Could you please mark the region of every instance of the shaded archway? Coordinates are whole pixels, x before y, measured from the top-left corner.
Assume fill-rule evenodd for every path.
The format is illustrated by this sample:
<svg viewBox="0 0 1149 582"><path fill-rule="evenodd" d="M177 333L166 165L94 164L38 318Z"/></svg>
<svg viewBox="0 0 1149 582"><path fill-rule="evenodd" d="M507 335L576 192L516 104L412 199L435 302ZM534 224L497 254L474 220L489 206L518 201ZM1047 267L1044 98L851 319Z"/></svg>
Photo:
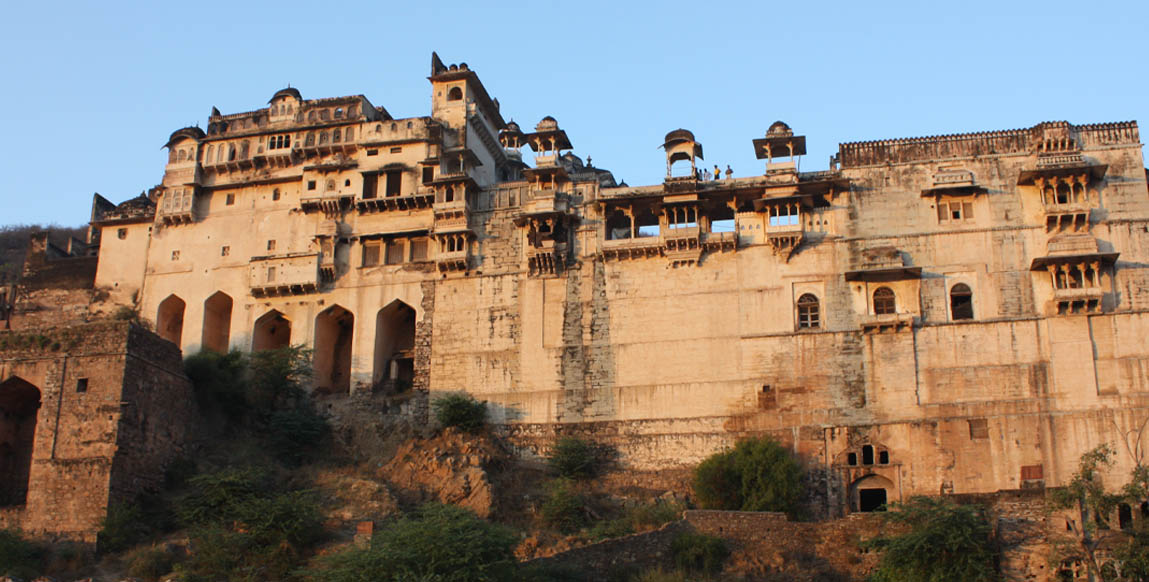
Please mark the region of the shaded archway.
<svg viewBox="0 0 1149 582"><path fill-rule="evenodd" d="M414 345L416 321L416 312L412 307L400 301L396 300L378 312L376 320L373 380L376 386L392 391L402 391L409 388L414 377Z"/></svg>
<svg viewBox="0 0 1149 582"><path fill-rule="evenodd" d="M163 338L181 347L183 322L186 304L181 298L174 294L169 296L160 303L157 313L156 321L157 333Z"/></svg>
<svg viewBox="0 0 1149 582"><path fill-rule="evenodd" d="M257 351L277 349L290 346L291 330L291 322L280 311L272 310L262 316L256 321L253 332L252 350Z"/></svg>
<svg viewBox="0 0 1149 582"><path fill-rule="evenodd" d="M875 474L871 474L856 480L849 488L851 511L863 512L884 511L887 504L896 500L894 485L889 479Z"/></svg>
<svg viewBox="0 0 1149 582"><path fill-rule="evenodd" d="M352 313L336 304L322 312L315 319L314 359L313 366L316 391L324 392L348 392L350 388L350 378L354 317Z"/></svg>
<svg viewBox="0 0 1149 582"><path fill-rule="evenodd" d="M204 301L204 315L201 344L203 349L223 353L228 351L230 336L230 328L233 304L232 297L222 292L217 292Z"/></svg>
<svg viewBox="0 0 1149 582"><path fill-rule="evenodd" d="M41 392L37 387L18 377L12 377L0 384L0 506L22 505L26 503L37 418L37 413L41 403Z"/></svg>

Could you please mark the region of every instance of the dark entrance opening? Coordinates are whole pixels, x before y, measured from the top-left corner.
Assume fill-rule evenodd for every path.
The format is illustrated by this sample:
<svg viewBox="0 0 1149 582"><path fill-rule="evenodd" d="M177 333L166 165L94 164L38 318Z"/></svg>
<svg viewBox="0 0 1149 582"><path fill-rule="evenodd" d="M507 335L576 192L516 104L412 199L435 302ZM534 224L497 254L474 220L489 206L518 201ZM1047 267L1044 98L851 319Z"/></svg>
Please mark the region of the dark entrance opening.
<svg viewBox="0 0 1149 582"><path fill-rule="evenodd" d="M402 392L410 388L414 377L414 350L416 319L416 311L401 301L394 301L377 313L374 367L374 380L376 388L390 392Z"/></svg>
<svg viewBox="0 0 1149 582"><path fill-rule="evenodd" d="M26 504L38 410L41 403L41 394L38 388L18 377L13 377L0 384L0 506L22 505Z"/></svg>
<svg viewBox="0 0 1149 582"><path fill-rule="evenodd" d="M859 497L859 512L865 512L884 511L887 500L887 493L885 489L881 488L871 488L869 489L860 489L858 493Z"/></svg>
<svg viewBox="0 0 1149 582"><path fill-rule="evenodd" d="M337 305L324 311L317 316L314 349L314 374L316 390L322 392L349 392L352 357L352 344L354 324L354 314Z"/></svg>

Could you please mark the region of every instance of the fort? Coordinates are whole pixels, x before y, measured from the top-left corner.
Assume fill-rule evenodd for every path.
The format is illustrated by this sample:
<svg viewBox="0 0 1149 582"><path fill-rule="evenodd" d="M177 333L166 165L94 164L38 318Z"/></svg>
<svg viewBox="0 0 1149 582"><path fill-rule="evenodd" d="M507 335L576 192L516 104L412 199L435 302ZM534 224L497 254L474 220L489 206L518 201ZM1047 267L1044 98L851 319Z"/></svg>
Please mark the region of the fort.
<svg viewBox="0 0 1149 582"><path fill-rule="evenodd" d="M1083 453L1104 442L1118 448L1114 473L1127 475L1149 442L1149 191L1137 123L1042 123L1026 129L841 144L826 171L799 171L807 140L781 121L746 137L763 169L751 176L702 176L703 145L685 128L665 134L666 179L658 185L629 186L571 153L573 140L552 116L526 128L508 119L467 64L447 65L432 56L430 115L398 119L363 96L308 99L295 87L275 92L266 107L228 115L213 109L206 125L171 133L161 185L118 205L95 196L89 240L61 250L41 241L20 284L0 293L9 339L44 326L97 326L56 350L0 339L0 404L4 412L5 468L32 467L27 488L5 485L10 506L35 514L38 484L76 479L77 459L104 459L84 475L112 491L141 476L132 463L163 462L184 438L158 419L183 415L175 395L187 390L175 350L258 350L300 343L314 349L315 395L336 401L388 394L404 402L402 414L422 419L433 394L463 391L488 402L496 423L526 457L540 453L557 434L583 434L616 447L628 468L655 469L689 465L749 434L771 434L804 458L822 492L820 516L837 517L921 494L980 494L1064 485ZM124 324L92 323L126 306L152 321L163 342ZM64 360L87 356L103 375L80 392L77 379L97 376Z"/></svg>

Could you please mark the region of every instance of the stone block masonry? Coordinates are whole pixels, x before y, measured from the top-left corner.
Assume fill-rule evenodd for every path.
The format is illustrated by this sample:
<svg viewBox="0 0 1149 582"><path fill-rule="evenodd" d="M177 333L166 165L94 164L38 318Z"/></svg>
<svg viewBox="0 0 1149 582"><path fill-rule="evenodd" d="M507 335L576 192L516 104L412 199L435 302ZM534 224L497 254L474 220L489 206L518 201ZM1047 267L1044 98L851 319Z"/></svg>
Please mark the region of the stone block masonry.
<svg viewBox="0 0 1149 582"><path fill-rule="evenodd" d="M106 322L59 328L29 329L0 333L0 408L5 412L0 430L0 447L4 452L4 506L0 511L0 527L17 527L31 534L95 543L99 525L111 504L131 502L137 494L162 484L164 465L182 452L195 411L191 384L183 374L179 348L140 327L124 322Z"/></svg>

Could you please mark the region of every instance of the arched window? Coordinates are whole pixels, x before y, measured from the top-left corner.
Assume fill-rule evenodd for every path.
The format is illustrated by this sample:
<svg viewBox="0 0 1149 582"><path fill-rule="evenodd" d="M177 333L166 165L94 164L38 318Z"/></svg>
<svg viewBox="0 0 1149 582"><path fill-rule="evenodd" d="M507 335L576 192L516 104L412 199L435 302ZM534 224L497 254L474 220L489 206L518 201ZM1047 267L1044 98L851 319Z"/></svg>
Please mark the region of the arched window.
<svg viewBox="0 0 1149 582"><path fill-rule="evenodd" d="M305 146L310 147L315 146L315 136L314 132L311 132L306 135L305 142Z"/></svg>
<svg viewBox="0 0 1149 582"><path fill-rule="evenodd" d="M816 296L808 293L803 295L797 300L798 320L798 327L801 329L816 329L820 327L820 319L819 302Z"/></svg>
<svg viewBox="0 0 1149 582"><path fill-rule="evenodd" d="M874 449L872 445L864 445L862 448L862 465L874 465Z"/></svg>
<svg viewBox="0 0 1149 582"><path fill-rule="evenodd" d="M963 283L958 283L951 288L950 295L951 315L953 320L972 320L974 317L972 299L972 292L969 286Z"/></svg>
<svg viewBox="0 0 1149 582"><path fill-rule="evenodd" d="M308 114L308 118L307 116L308 121L312 121L312 122L316 120L316 112L311 110Z"/></svg>
<svg viewBox="0 0 1149 582"><path fill-rule="evenodd" d="M185 151L181 149L182 150L178 150L177 155L177 162L181 162L185 161L186 157Z"/></svg>
<svg viewBox="0 0 1149 582"><path fill-rule="evenodd" d="M328 134L325 132L320 132L319 135L319 144L322 145L326 143L327 143L328 138Z"/></svg>
<svg viewBox="0 0 1149 582"><path fill-rule="evenodd" d="M336 186L335 185L335 181L329 179L326 184L326 188L328 191L335 190Z"/></svg>
<svg viewBox="0 0 1149 582"><path fill-rule="evenodd" d="M448 92L447 97L447 101L452 101L461 100L463 97L463 93L460 87L456 86L451 88Z"/></svg>
<svg viewBox="0 0 1149 582"><path fill-rule="evenodd" d="M884 315L896 313L896 297L893 291L887 287L880 287L873 293L873 307L875 315Z"/></svg>
<svg viewBox="0 0 1149 582"><path fill-rule="evenodd" d="M337 128L333 130L332 135L332 141L333 143L337 143L341 141L341 130Z"/></svg>
<svg viewBox="0 0 1149 582"><path fill-rule="evenodd" d="M444 202L452 202L454 199L454 192L453 187L449 186L445 189L444 198Z"/></svg>
<svg viewBox="0 0 1149 582"><path fill-rule="evenodd" d="M340 107L341 108L336 108L334 114L334 118L339 119L343 118L344 110Z"/></svg>
<svg viewBox="0 0 1149 582"><path fill-rule="evenodd" d="M345 135L344 136L344 141L345 141L349 142L353 140L353 128L346 128L344 131Z"/></svg>
<svg viewBox="0 0 1149 582"><path fill-rule="evenodd" d="M248 141L244 141L241 145L241 149L240 158L243 159L247 159L249 155L250 144Z"/></svg>
<svg viewBox="0 0 1149 582"><path fill-rule="evenodd" d="M229 146L228 159L228 161L234 161L236 158L236 149L234 144Z"/></svg>

